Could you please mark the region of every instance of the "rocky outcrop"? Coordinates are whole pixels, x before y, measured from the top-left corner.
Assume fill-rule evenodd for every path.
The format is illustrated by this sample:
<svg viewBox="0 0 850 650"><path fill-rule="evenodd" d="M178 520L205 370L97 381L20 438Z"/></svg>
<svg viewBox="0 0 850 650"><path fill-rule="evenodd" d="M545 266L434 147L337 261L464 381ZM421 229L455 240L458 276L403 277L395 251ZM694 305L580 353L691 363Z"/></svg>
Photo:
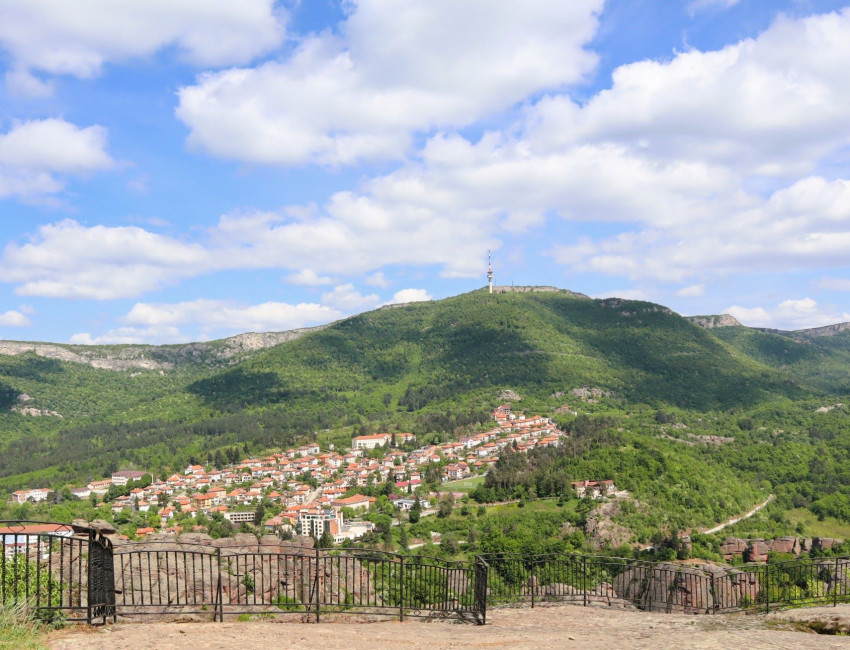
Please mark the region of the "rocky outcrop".
<svg viewBox="0 0 850 650"><path fill-rule="evenodd" d="M87 364L95 368L120 371L127 370L169 370L182 365L226 365L257 351L296 339L308 333L325 329L329 324L310 328L301 328L283 332L247 333L216 341L191 343L179 345L129 345L111 346L67 345L0 340L0 354L13 356L31 353L42 357L66 362Z"/></svg>
<svg viewBox="0 0 850 650"><path fill-rule="evenodd" d="M769 553L777 553L790 554L797 556L808 553L812 550L828 550L839 544L843 543L843 539L829 538L811 538L782 537L768 540L759 538L746 540L738 538L726 538L720 546L720 553L728 563L740 558L746 562L763 563L767 561Z"/></svg>
<svg viewBox="0 0 850 650"><path fill-rule="evenodd" d="M493 286L493 293L499 294L516 293L542 292L553 293L562 293L573 297L589 299L588 295L552 286L543 285L537 286L523 286L503 285ZM487 286L483 290L487 291Z"/></svg>
<svg viewBox="0 0 850 650"><path fill-rule="evenodd" d="M741 323L735 318L728 314L721 314L719 315L699 315L686 317L690 322L700 327L707 329L726 327L741 326Z"/></svg>
<svg viewBox="0 0 850 650"><path fill-rule="evenodd" d="M585 401L591 402L600 398L607 397L611 397L613 393L594 387L584 386L580 388L575 388L570 391L571 395Z"/></svg>
<svg viewBox="0 0 850 650"><path fill-rule="evenodd" d="M820 407L815 410L815 413L820 414L828 413L836 409L840 408L844 408L846 406L841 402L834 404Z"/></svg>
<svg viewBox="0 0 850 650"><path fill-rule="evenodd" d="M585 531L588 541L594 549L601 549L607 546L616 547L626 544L630 541L632 534L630 530L614 522L613 518L620 513L619 501L604 501L589 515L585 524Z"/></svg>

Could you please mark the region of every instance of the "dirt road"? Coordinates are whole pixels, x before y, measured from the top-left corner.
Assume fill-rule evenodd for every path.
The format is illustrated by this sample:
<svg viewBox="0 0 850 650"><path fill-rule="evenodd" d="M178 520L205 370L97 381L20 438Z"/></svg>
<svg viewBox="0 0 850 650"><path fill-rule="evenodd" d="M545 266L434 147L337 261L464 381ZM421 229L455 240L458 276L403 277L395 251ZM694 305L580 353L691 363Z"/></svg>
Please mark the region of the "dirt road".
<svg viewBox="0 0 850 650"><path fill-rule="evenodd" d="M494 648L521 649L605 647L614 650L624 649L741 648L780 648L795 649L822 648L850 648L850 639L816 634L809 630L807 621L818 620L825 624L850 629L850 605L763 615L701 616L655 614L563 605L547 605L534 608L493 609L489 612L487 626L447 622L389 621L374 623L327 623L315 624L278 622L208 623L151 623L123 624L91 629L69 628L51 634L47 643L53 650L165 650L195 648L206 650L233 650L266 647L312 650L318 648L363 650L404 648L430 650L439 648L468 649Z"/></svg>

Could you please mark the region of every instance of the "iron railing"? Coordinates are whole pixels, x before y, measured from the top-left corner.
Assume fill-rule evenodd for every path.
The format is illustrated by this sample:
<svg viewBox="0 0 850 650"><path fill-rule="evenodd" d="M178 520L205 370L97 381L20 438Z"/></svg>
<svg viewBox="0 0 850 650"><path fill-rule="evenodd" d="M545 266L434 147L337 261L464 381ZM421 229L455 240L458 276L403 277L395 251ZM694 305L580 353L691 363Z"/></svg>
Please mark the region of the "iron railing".
<svg viewBox="0 0 850 650"><path fill-rule="evenodd" d="M487 607L520 602L562 601L586 606L596 604L660 612L719 613L850 602L850 558L802 558L788 562L737 566L642 561L623 558L569 555L483 554L470 563L423 556L408 556L368 549L316 549L278 541L240 543L235 540L213 540L209 545L171 539L114 545L95 529L65 524L0 521L0 607L23 602L39 619L62 619L69 622L104 623L119 616L206 614L219 621L241 615L275 616L293 614L317 623L324 614L341 614L407 617L455 617L485 624Z"/></svg>
<svg viewBox="0 0 850 650"><path fill-rule="evenodd" d="M96 530L86 527L48 522L0 521L0 604L4 607L23 604L38 618L44 620L65 620L69 622L104 623L114 614L115 595L112 574L112 543Z"/></svg>
<svg viewBox="0 0 850 650"><path fill-rule="evenodd" d="M210 613L214 620L224 620L225 616L301 614L303 619L319 621L322 614L365 614L404 617L457 617L483 622L485 614L486 572L468 563L362 549L324 550L283 543L273 544L262 543L231 545L233 540L217 540L215 546L182 543L175 541L152 541L117 546L114 553L116 604L118 616Z"/></svg>
<svg viewBox="0 0 850 650"><path fill-rule="evenodd" d="M801 558L791 562L733 567L715 565L666 562L651 562L620 558L572 555L487 554L478 557L489 565L488 585L488 604L493 605L527 602L533 606L542 601L559 601L585 605L601 603L616 607L631 607L648 611L698 613L724 613L758 609L768 611L784 607L831 604L850 601L850 558Z"/></svg>

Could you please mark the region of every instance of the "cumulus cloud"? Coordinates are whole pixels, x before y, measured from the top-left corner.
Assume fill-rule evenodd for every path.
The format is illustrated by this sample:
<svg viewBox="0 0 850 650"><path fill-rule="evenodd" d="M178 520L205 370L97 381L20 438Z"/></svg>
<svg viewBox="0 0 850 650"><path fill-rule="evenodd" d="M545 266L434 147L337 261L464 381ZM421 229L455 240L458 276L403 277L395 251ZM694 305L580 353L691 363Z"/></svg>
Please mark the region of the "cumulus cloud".
<svg viewBox="0 0 850 650"><path fill-rule="evenodd" d="M387 288L390 286L390 282L384 276L383 272L379 271L375 273L368 276L364 281L371 286L375 286L381 288Z"/></svg>
<svg viewBox="0 0 850 650"><path fill-rule="evenodd" d="M73 335L69 342L79 344L175 343L229 336L248 331L260 332L289 330L312 325L330 322L343 316L342 312L328 306L314 303L298 303L268 302L250 305L224 300L197 299L178 303L136 303L128 313L120 319L122 326L98 335L84 332Z"/></svg>
<svg viewBox="0 0 850 650"><path fill-rule="evenodd" d="M357 291L353 284L348 283L336 286L333 290L322 295L322 303L331 307L347 313L358 312L373 308L379 304L380 300L377 294L372 294L364 295Z"/></svg>
<svg viewBox="0 0 850 650"><path fill-rule="evenodd" d="M362 159L394 159L405 155L413 133L438 128L463 126L508 108L533 93L580 81L595 66L595 56L583 48L594 35L604 0L576 0L564 3L530 0L518 5L510 1L474 0L460 3L449 0L415 0L401 4L392 0L353 0L347 4L350 13L338 31L305 37L291 57L252 68L234 69L201 75L195 84L181 89L177 115L190 129L189 144L217 156L267 164L349 164Z"/></svg>
<svg viewBox="0 0 850 650"><path fill-rule="evenodd" d="M105 63L148 57L166 47L176 47L184 61L201 66L219 66L245 63L276 48L283 41L286 13L274 6L274 0L241 0L237 3L227 0L82 0L69 3L64 0L0 0L0 46L8 52L14 64L7 79L12 87L19 91L41 94L46 90L43 83L29 74L30 70L88 78L99 74Z"/></svg>
<svg viewBox="0 0 850 650"><path fill-rule="evenodd" d="M701 297L705 295L705 286L701 284L688 285L690 286L683 287L676 292L676 296L687 298L692 298Z"/></svg>
<svg viewBox="0 0 850 650"><path fill-rule="evenodd" d="M850 142L850 115L841 108L850 102L850 86L846 83L843 68L838 62L850 58L850 8L837 12L796 20L781 16L762 34L715 51L688 50L665 62L646 60L624 65L613 71L613 85L580 107L563 95L544 99L531 110L531 119L538 121L534 136L538 146L561 147L565 144L614 142L656 159L698 160L704 163L722 164L747 173L779 177L810 172L819 157Z"/></svg>
<svg viewBox="0 0 850 650"><path fill-rule="evenodd" d="M774 307L768 308L759 306L753 307L746 307L735 305L723 310L739 320L742 324L754 327L764 327L793 330L817 327L843 322L850 321L850 313L836 311L832 308L819 305L814 299L807 297L800 299L791 299L783 301Z"/></svg>
<svg viewBox="0 0 850 650"><path fill-rule="evenodd" d="M729 9L739 4L739 0L692 0L688 6L688 10L692 13L708 9Z"/></svg>
<svg viewBox="0 0 850 650"><path fill-rule="evenodd" d="M132 296L214 268L215 264L210 252L198 244L188 243L150 232L138 227L85 227L70 219L54 224L43 225L27 244L9 243L0 259L0 281L18 284L17 293L21 295L72 298L107 299Z"/></svg>
<svg viewBox="0 0 850 650"><path fill-rule="evenodd" d="M427 290L410 288L397 291L393 296L386 304L402 304L432 300L432 295Z"/></svg>
<svg viewBox="0 0 850 650"><path fill-rule="evenodd" d="M0 199L11 197L26 199L33 199L57 193L64 188L66 176L78 176L114 167L114 162L107 152L107 135L104 127L94 126L82 128L61 119L46 119L17 123L6 134L0 134Z"/></svg>
<svg viewBox="0 0 850 650"><path fill-rule="evenodd" d="M286 276L285 281L292 284L315 286L332 284L333 280L330 276L321 276L311 269L303 269L300 271Z"/></svg>
<svg viewBox="0 0 850 650"><path fill-rule="evenodd" d="M0 326L25 327L31 325L30 319L21 311L14 310L10 310L0 314Z"/></svg>

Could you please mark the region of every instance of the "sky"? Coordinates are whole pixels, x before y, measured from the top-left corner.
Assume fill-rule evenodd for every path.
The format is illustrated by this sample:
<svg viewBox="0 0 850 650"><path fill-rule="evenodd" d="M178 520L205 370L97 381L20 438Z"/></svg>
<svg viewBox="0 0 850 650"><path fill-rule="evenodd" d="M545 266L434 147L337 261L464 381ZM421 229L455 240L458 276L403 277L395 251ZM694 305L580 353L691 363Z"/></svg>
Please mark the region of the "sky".
<svg viewBox="0 0 850 650"><path fill-rule="evenodd" d="M684 315L730 313L746 325L794 330L850 320L850 5L822 0L208 0L0 0L0 339L76 343L171 343L214 339L248 331L278 331L325 323L386 304L445 298L485 286L488 250L492 250L496 284L553 285L598 297L618 296L659 302Z"/></svg>

